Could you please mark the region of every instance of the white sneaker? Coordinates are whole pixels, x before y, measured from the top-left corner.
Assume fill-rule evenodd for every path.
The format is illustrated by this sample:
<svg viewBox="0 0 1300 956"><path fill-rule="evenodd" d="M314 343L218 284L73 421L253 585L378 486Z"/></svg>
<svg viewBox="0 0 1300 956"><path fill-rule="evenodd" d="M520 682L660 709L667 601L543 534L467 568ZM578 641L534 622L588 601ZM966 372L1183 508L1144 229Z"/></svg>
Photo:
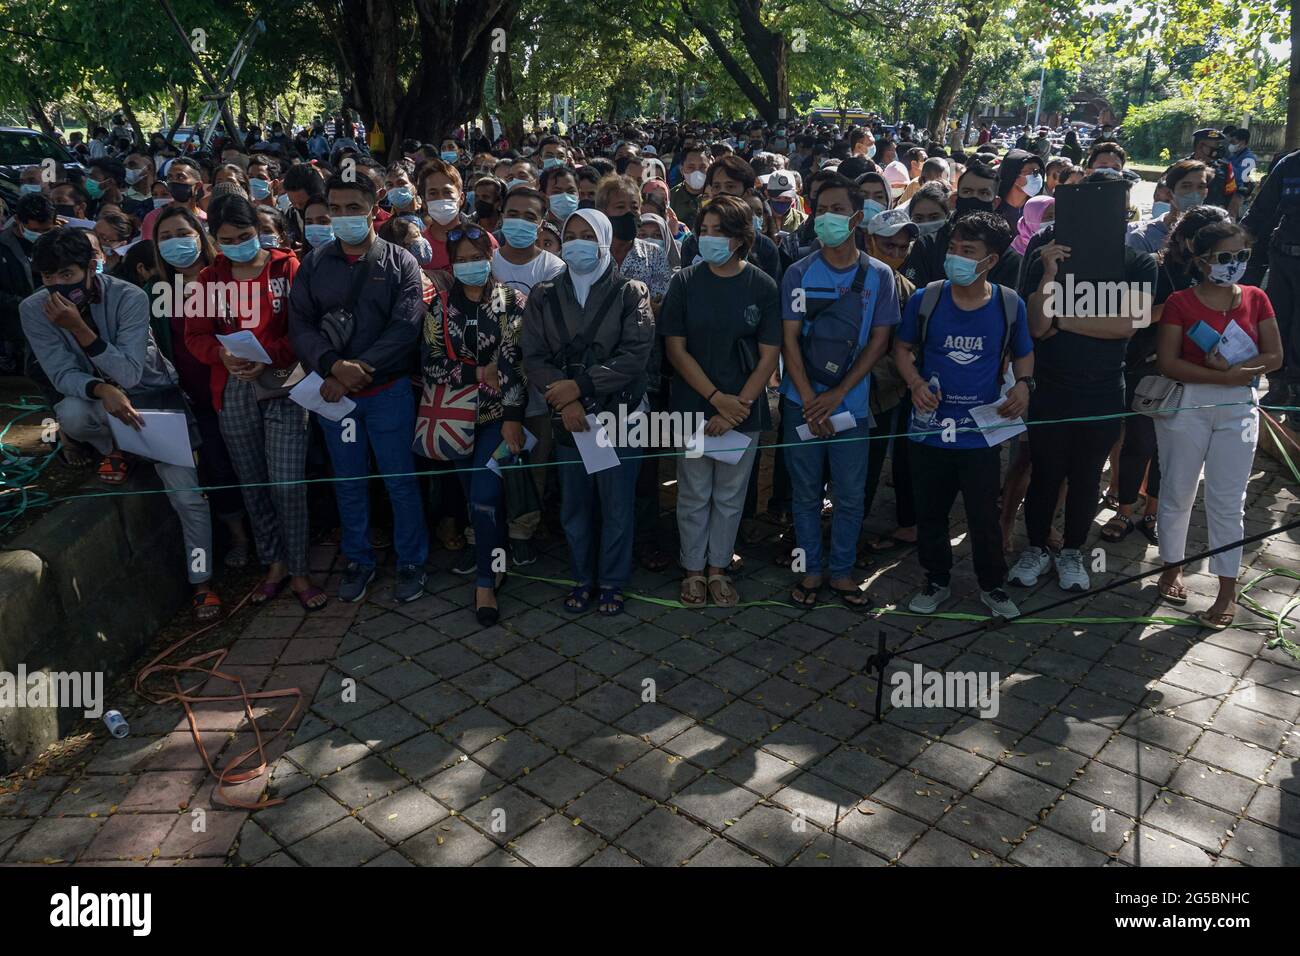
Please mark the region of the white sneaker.
<svg viewBox="0 0 1300 956"><path fill-rule="evenodd" d="M1037 584L1038 578L1050 570L1052 562L1050 554L1044 549L1031 546L1023 551L1017 561L1008 574L1007 579L1009 583L1024 587L1032 587Z"/></svg>
<svg viewBox="0 0 1300 956"><path fill-rule="evenodd" d="M1059 585L1062 590L1082 592L1090 589L1090 580L1084 566L1084 560L1082 552L1077 549L1062 549L1056 558L1056 566Z"/></svg>
<svg viewBox="0 0 1300 956"><path fill-rule="evenodd" d="M934 614L951 596L951 591L949 587L936 585L928 582L923 590L913 597L908 606L909 611L920 614Z"/></svg>
<svg viewBox="0 0 1300 956"><path fill-rule="evenodd" d="M980 596L981 602L996 615L1005 618L1014 618L1020 615L1018 607L1010 598L1008 594L1001 588L996 588L990 591L981 591Z"/></svg>

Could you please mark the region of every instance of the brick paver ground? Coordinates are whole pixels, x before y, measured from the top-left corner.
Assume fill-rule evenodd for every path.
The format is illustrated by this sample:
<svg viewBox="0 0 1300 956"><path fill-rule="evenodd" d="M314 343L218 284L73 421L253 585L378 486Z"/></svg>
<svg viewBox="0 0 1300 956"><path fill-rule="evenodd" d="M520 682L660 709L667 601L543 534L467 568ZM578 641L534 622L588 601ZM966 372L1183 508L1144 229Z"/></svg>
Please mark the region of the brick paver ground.
<svg viewBox="0 0 1300 956"><path fill-rule="evenodd" d="M1300 666L1280 651L1264 649L1266 633L1239 628L1216 634L1184 626L1042 624L1014 626L902 655L893 666L996 672L1002 681L998 715L933 708L892 710L880 724L870 716L876 684L864 669L882 628L894 645L914 631L913 645L958 632L964 624L896 616L872 618L842 607L685 610L631 600L623 617L572 616L562 608L563 589L513 576L502 595L502 625L484 630L474 621L470 586L447 570L451 555L434 553L426 598L397 608L390 599L391 568L361 607L336 604L308 617L287 597L258 612L234 644L230 661L251 689L298 686L311 704L292 736L277 743L269 776L235 791L254 798L266 783L283 804L251 814L222 804L175 707L146 706L131 715L132 737L103 741L75 777L47 772L0 796L0 862L168 865L927 865L1300 865ZM1247 534L1274 527L1300 514L1300 500L1263 458L1248 494ZM737 580L743 600L785 599L791 577L763 545L741 548L747 563ZM1151 583L1089 598L1058 614L1113 617L1178 612L1156 605ZM201 726L218 761L249 746L249 729L237 706L201 707ZM913 553L870 568L877 602L903 600L922 580ZM1245 580L1270 567L1300 568L1300 537L1283 537L1247 548ZM1137 534L1106 552L1106 578L1154 566L1157 552ZM669 600L677 597L677 575L637 572L630 590ZM968 595L954 610L981 612L963 540L953 593ZM565 549L553 539L528 575L566 577ZM1277 576L1254 592L1274 609L1294 596L1297 582ZM1193 609L1208 606L1215 584L1202 565L1187 577ZM1060 595L1050 581L1016 597L1029 610ZM1196 511L1189 548L1206 547L1203 513ZM313 552L322 573L337 565L332 547ZM889 515L893 500L885 488L873 512Z"/></svg>

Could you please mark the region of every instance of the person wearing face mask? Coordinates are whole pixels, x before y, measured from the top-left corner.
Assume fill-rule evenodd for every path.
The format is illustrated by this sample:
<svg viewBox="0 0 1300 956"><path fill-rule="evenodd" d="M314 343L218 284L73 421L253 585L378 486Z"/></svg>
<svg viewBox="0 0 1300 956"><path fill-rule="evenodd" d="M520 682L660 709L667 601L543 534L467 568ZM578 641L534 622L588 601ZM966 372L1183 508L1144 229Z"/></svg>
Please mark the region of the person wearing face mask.
<svg viewBox="0 0 1300 956"><path fill-rule="evenodd" d="M1155 419L1161 474L1159 514L1161 560L1167 565L1157 584L1164 600L1177 605L1187 604L1188 594L1176 563L1184 559L1188 529L1198 487L1204 474L1204 506L1212 551L1242 539L1244 502L1258 436L1257 386L1260 376L1280 369L1283 360L1280 330L1267 295L1259 288L1239 285L1250 256L1249 233L1231 222L1212 223L1196 231L1191 240L1192 266L1200 280L1194 287L1174 293L1166 300L1158 335L1158 367L1162 375L1184 384L1178 413ZM1209 558L1210 573L1218 577L1218 594L1210 607L1195 616L1202 626L1222 631L1233 623L1242 551L1240 546ZM1226 359L1216 339L1232 326L1244 350Z"/></svg>
<svg viewBox="0 0 1300 956"><path fill-rule="evenodd" d="M1029 243L1042 231L1045 219L1054 206L1055 200L1049 196L1035 196L1025 204L1020 220L1015 228L1016 232L1010 248L1024 258Z"/></svg>
<svg viewBox="0 0 1300 956"><path fill-rule="evenodd" d="M472 185L465 195L464 208L469 211L468 220L491 233L498 233L501 225L504 202L508 190L504 182L492 176L480 176Z"/></svg>
<svg viewBox="0 0 1300 956"><path fill-rule="evenodd" d="M714 161L707 171L703 210L712 199L722 195L729 195L747 200L756 194L758 178L751 164L736 156L724 156ZM768 236L758 233L748 256L750 261L776 280L781 274L781 252ZM694 264L699 261L698 239L692 234L682 241L681 251L683 263Z"/></svg>
<svg viewBox="0 0 1300 956"><path fill-rule="evenodd" d="M1160 210L1154 201L1151 219L1129 225L1125 244L1140 251L1155 253L1164 247L1172 230L1180 216L1206 203L1212 172L1205 164L1197 160L1184 159L1174 163L1166 169L1161 181L1168 191L1169 199L1162 215L1156 215Z"/></svg>
<svg viewBox="0 0 1300 956"><path fill-rule="evenodd" d="M829 587L848 607L867 607L869 602L853 572L863 517L863 499L868 467L870 371L888 346L891 329L900 319L893 273L885 264L862 253L853 241L856 228L863 215L862 194L855 183L838 174L821 182L814 219L819 248L786 270L782 283L784 377L781 390L787 404L781 432L792 482L795 540L806 557L806 570L790 594L798 606L814 606L829 573ZM823 560L821 519L823 491L829 481L833 506L830 560ZM837 431L831 417L848 412L853 425ZM804 441L797 429L806 424L810 437Z"/></svg>
<svg viewBox="0 0 1300 956"><path fill-rule="evenodd" d="M888 182L881 173L874 172L866 172L855 178L864 198L863 207L864 212L856 237L860 248L866 249L867 245L866 235L870 223L876 216L890 208L891 202L891 189Z"/></svg>
<svg viewBox="0 0 1300 956"><path fill-rule="evenodd" d="M1234 220L1238 218L1242 201L1242 197L1232 164L1223 154L1227 144L1226 138L1221 131L1211 128L1194 131L1193 138L1193 151L1188 158L1201 161L1210 168L1212 175L1206 202L1227 209Z"/></svg>
<svg viewBox="0 0 1300 956"><path fill-rule="evenodd" d="M1228 139L1227 153L1233 170L1235 180L1239 188L1246 189L1252 182L1258 163L1258 159L1249 146L1250 132L1247 128L1243 127L1224 131Z"/></svg>
<svg viewBox="0 0 1300 956"><path fill-rule="evenodd" d="M747 262L747 245L753 241L752 214L747 204L733 197L722 196L710 202L700 216L701 264L682 270L673 278L663 305L661 325L668 357L675 371L668 409L691 420L704 419L704 435L715 437L735 434L737 448L745 446L739 460L731 464L708 457L688 457L677 460L677 524L681 546L679 562L685 573L679 597L686 605L736 606L737 594L726 574L732 559L760 431L772 427L765 389L777 366L782 334L780 305L775 281Z"/></svg>
<svg viewBox="0 0 1300 956"><path fill-rule="evenodd" d="M1054 240L1059 216L1027 263L1022 294L1027 292L1031 330L1037 342L1035 374L1037 383L1030 406L1030 418L1037 423L1028 433L1031 473L1024 506L1028 544L1007 577L1016 586L1033 587L1055 564L1059 588L1068 591L1088 591L1091 585L1082 550L1098 510L1098 491L1103 466L1120 436L1122 415L1125 411L1125 361L1132 332L1148 320L1159 271L1154 257L1124 245L1121 272L1090 280L1119 284L1128 293L1120 298L1117 315L1099 308L1116 297L1097 296L1092 308L1080 303L1063 302L1062 290L1072 286L1060 264L1069 260L1070 249ZM1053 560L1048 541L1064 482L1066 489L1062 548ZM1102 168L1093 171L1085 181L1128 192L1127 182L1118 170ZM1124 233L1123 222L1097 221L1092 226L1120 240Z"/></svg>
<svg viewBox="0 0 1300 956"><path fill-rule="evenodd" d="M933 182L925 185L912 196L907 205L907 216L917 227L918 238L935 234L947 224L952 200L952 191L945 183Z"/></svg>
<svg viewBox="0 0 1300 956"><path fill-rule="evenodd" d="M372 453L385 482L393 512L394 546L397 565L393 599L405 604L423 595L429 542L410 440L415 428L415 410L410 387L410 371L426 311L418 264L410 252L374 235L373 224L376 196L372 180L360 175L352 182L336 175L324 187L335 240L317 247L303 261L289 295L289 334L293 351L307 369L318 372L324 380L320 390L323 400L335 403L346 394L356 405L342 422L318 416L336 477L347 479L333 484L343 531L341 549L346 562L338 598L347 603L362 601L377 572L369 535L369 494L365 483ZM352 319L341 329L335 319L342 308Z"/></svg>
<svg viewBox="0 0 1300 956"><path fill-rule="evenodd" d="M418 173L418 192L423 201L426 221L425 236L431 247L433 255L431 261L422 267L427 271L449 271L450 261L446 247L446 236L451 229L468 222L461 212L463 200L463 188L461 176L455 166L446 163L439 158L434 158L425 162Z"/></svg>
<svg viewBox="0 0 1300 956"><path fill-rule="evenodd" d="M32 271L31 258L35 243L41 236L59 225L55 207L50 198L39 190L22 195L15 206L13 217L0 233L0 364L7 374L23 374L26 369L51 405L58 400L57 393L32 358L21 329L19 310L20 303L40 287L40 278ZM67 457L80 464L86 459L85 448L74 448Z"/></svg>
<svg viewBox="0 0 1300 956"><path fill-rule="evenodd" d="M777 221L780 235L796 230L806 221L807 217L799 200L797 181L794 172L779 170L772 173L764 184L769 204Z"/></svg>
<svg viewBox="0 0 1300 956"><path fill-rule="evenodd" d="M250 516L258 558L268 571L249 599L254 606L273 600L287 585L307 613L319 609L328 601L325 592L311 582L308 556L310 527L305 480L309 413L283 393L268 392L264 374L270 369L289 369L298 362L288 338L288 299L299 261L290 251L261 245L257 212L249 200L233 194L212 203L208 225L218 244L219 256L197 278L204 291L201 314L186 316L185 343L191 354L210 367L211 405L217 411L221 432L242 488L246 510ZM232 355L216 336L249 329L272 361L270 365Z"/></svg>
<svg viewBox="0 0 1300 956"><path fill-rule="evenodd" d="M554 165L542 171L540 179L540 191L547 204L546 218L557 225L562 224L579 206L580 201L578 183L574 169L561 165Z"/></svg>
<svg viewBox="0 0 1300 956"><path fill-rule="evenodd" d="M511 455L519 455L526 445L523 425L528 387L523 374L519 341L524 297L515 290L498 284L491 273L495 247L488 233L476 226L468 225L449 231L447 240L452 263L452 281L449 288L441 288L425 317L420 356L424 391L415 432L417 451L426 458L447 457L437 446L451 440L440 435L439 408L428 399L437 386L460 389L477 386L471 450L462 452L460 479L474 531L473 565L468 572L475 575L474 606L478 623L485 628L497 624L499 617L496 594L506 575L497 568L497 555L506 543L507 527L502 479L485 467L503 443Z"/></svg>
<svg viewBox="0 0 1300 956"><path fill-rule="evenodd" d="M692 143L685 148L681 158L681 181L672 188L670 196L670 204L678 219L687 223L695 223L703 196L707 171L713 159L707 147L701 143Z"/></svg>
<svg viewBox="0 0 1300 956"><path fill-rule="evenodd" d="M176 372L157 349L150 331L150 304L148 295L132 283L93 272L93 248L86 232L62 226L43 235L33 247L33 265L45 284L20 305L22 327L38 361L61 397L54 409L62 434L94 445L101 454L111 459L115 449L109 417L137 430L145 423L137 408L157 407L157 396L173 394L182 408L185 403L177 388ZM211 518L195 466L151 462L181 523L186 573L194 591L192 610L201 624L214 620L221 613L221 601L209 584L214 570Z"/></svg>
<svg viewBox="0 0 1300 956"><path fill-rule="evenodd" d="M615 268L621 277L643 282L649 290L652 310L656 316L671 277L666 251L637 238L640 213L641 193L637 183L629 177L615 174L601 179L596 191L596 207L611 222L612 234L608 249ZM658 543L666 534L661 517L659 471L664 462L661 458L647 456L641 461L636 500L636 551L640 563L651 571L661 571L670 563L671 557ZM661 411L667 396L663 387L665 375L661 336L656 335L647 368L646 398L653 411Z"/></svg>
<svg viewBox="0 0 1300 956"><path fill-rule="evenodd" d="M553 413L557 458L566 464L559 468L563 528L570 552L575 585L564 602L572 614L587 611L594 599L602 615L622 614L625 588L632 571L635 490L643 449L617 448L620 465L588 475L570 433L589 430L588 415L609 412L620 420L612 439L623 433L629 413L646 409L647 366L655 335L649 290L643 282L621 277L612 259L613 228L605 214L595 210L578 210L563 226L565 273L534 287L523 316L523 365L528 381L541 391Z"/></svg>
<svg viewBox="0 0 1300 956"><path fill-rule="evenodd" d="M996 201L997 174L991 167L978 160L972 160L959 180L957 190L948 198L953 210L952 216L938 228L921 232L900 272L919 289L930 283L944 278L946 258L955 222L967 214L980 211L992 212ZM996 259L988 278L990 282L1015 288L1021 265L1021 257L1009 247Z"/></svg>
<svg viewBox="0 0 1300 956"><path fill-rule="evenodd" d="M1023 150L1013 149L1003 158L998 171L998 201L994 210L1005 219L1012 228L1016 228L1026 202L1041 193L1043 188L1043 162L1036 155Z"/></svg>
<svg viewBox="0 0 1300 956"><path fill-rule="evenodd" d="M952 552L948 517L958 491L962 494L981 602L999 617L1013 618L1020 612L1004 589L1006 571L997 502L1000 479L1001 447L998 432L980 432L970 409L994 403L1003 419L1023 416L1034 386L1035 360L1024 304L1012 288L989 282L994 260L1011 244L1011 230L994 212L978 212L963 217L953 226L945 270L948 277L916 292L908 301L893 350L899 372L911 395L910 463L918 523L918 556L928 581L908 605L912 613L935 614L951 597ZM1004 389L1008 367L1015 384Z"/></svg>
<svg viewBox="0 0 1300 956"><path fill-rule="evenodd" d="M201 220L206 220L206 213L200 204L205 195L206 188L203 183L198 164L194 161L183 157L178 157L169 164L166 178L167 186L173 202L183 205ZM141 228L143 238L152 239L154 229L160 210L156 208L146 216Z"/></svg>
<svg viewBox="0 0 1300 956"><path fill-rule="evenodd" d="M125 186L122 198L122 205L125 212L142 221L154 207L152 199L152 188L155 181L155 168L148 153L137 150L127 153L123 173Z"/></svg>
<svg viewBox="0 0 1300 956"><path fill-rule="evenodd" d="M872 439L864 497L864 514L870 515L887 451L890 455L894 490L896 528L888 534L868 536L860 564L867 565L874 554L891 551L916 543L916 519L910 470L910 442L886 437L906 434L910 420L910 402L902 401L908 394L893 357L893 339L871 373L870 410L875 423L870 432ZM872 219L868 226L868 254L888 265L893 272L898 301L906 303L915 291L915 286L898 272L919 232L903 208L884 211Z"/></svg>
<svg viewBox="0 0 1300 956"><path fill-rule="evenodd" d="M50 190L50 197L58 214L65 223L80 226L84 223L94 221L86 219L86 211L91 205L91 201L82 186L69 181L62 181L54 184Z"/></svg>

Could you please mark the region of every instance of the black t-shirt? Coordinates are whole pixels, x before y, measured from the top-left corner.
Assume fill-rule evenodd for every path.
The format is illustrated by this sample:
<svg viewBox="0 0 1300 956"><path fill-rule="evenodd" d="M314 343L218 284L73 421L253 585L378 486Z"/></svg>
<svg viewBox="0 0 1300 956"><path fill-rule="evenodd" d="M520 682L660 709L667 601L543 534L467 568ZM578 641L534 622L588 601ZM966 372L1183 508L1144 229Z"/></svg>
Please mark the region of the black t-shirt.
<svg viewBox="0 0 1300 956"><path fill-rule="evenodd" d="M1131 385L1143 376L1155 373L1154 359L1157 351L1158 323L1153 323L1146 327L1135 330L1133 337L1129 340L1126 356L1126 373ZM1167 263L1159 263L1153 306L1163 305L1173 292L1189 288L1194 284L1194 278L1186 271Z"/></svg>
<svg viewBox="0 0 1300 956"><path fill-rule="evenodd" d="M951 222L933 234L919 237L914 243L899 273L921 290L931 281L946 279L944 264L951 237ZM1016 286L1021 266L1021 256L1008 245L998 262L988 274L989 281L999 285Z"/></svg>
<svg viewBox="0 0 1300 956"><path fill-rule="evenodd" d="M705 263L681 269L671 280L660 310L658 325L664 337L684 337L686 349L717 388L725 394L739 395L759 360L759 345L781 346L783 330L778 286L770 276L751 264L732 277L718 277ZM678 375L673 375L669 410L712 417L716 412L712 405ZM743 432L761 431L772 427L767 403L762 395L753 404L750 416L735 430Z"/></svg>
<svg viewBox="0 0 1300 956"><path fill-rule="evenodd" d="M1034 378L1038 384L1031 401L1030 418L1036 420L1122 413L1125 409L1125 370L1130 338L1104 339L1058 330L1054 335L1036 341ZM1157 264L1154 256L1125 246L1123 275L1111 281L1142 284L1153 293L1157 284ZM1040 252L1036 249L1027 266L1024 288L1031 296L1041 283L1043 272Z"/></svg>

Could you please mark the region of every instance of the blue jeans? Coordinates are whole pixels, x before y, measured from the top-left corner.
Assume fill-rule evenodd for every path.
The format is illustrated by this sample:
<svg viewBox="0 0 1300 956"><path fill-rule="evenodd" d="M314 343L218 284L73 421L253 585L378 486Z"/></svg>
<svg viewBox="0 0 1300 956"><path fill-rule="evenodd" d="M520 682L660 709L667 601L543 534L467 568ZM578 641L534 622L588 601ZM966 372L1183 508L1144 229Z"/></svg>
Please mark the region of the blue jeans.
<svg viewBox="0 0 1300 956"><path fill-rule="evenodd" d="M468 506L470 519L474 532L477 567L476 587L495 587L496 573L493 568L494 553L506 546L506 521L503 479L485 467L502 440L502 421L496 421L477 426L472 458L460 464L459 478Z"/></svg>
<svg viewBox="0 0 1300 956"><path fill-rule="evenodd" d="M802 407L790 401L782 426L782 442L788 445L784 450L792 486L792 514L797 546L805 552L807 574L820 575L826 567L822 544L821 516L824 486L830 481L833 508L831 528L830 576L834 579L850 576L857 556L857 543L864 516L865 485L869 458L869 420L861 419L854 428L836 434L833 439L801 441L795 429L804 423Z"/></svg>
<svg viewBox="0 0 1300 956"><path fill-rule="evenodd" d="M345 558L367 568L376 565L369 538L369 489L364 477L370 474L369 459L372 448L393 508L394 546L398 565L425 565L428 555L428 539L412 451L415 419L415 401L409 384L404 379L371 396L355 397L356 408L339 423L319 418L336 479L334 486L342 529L342 551ZM342 439L350 421L354 430L350 442Z"/></svg>
<svg viewBox="0 0 1300 956"><path fill-rule="evenodd" d="M587 475L576 447L556 443L556 452L561 490L561 517L571 555L572 575L578 585L590 586L598 582L601 587L622 588L628 583L632 568L635 490L642 462L643 449L618 449L622 462L618 467Z"/></svg>

